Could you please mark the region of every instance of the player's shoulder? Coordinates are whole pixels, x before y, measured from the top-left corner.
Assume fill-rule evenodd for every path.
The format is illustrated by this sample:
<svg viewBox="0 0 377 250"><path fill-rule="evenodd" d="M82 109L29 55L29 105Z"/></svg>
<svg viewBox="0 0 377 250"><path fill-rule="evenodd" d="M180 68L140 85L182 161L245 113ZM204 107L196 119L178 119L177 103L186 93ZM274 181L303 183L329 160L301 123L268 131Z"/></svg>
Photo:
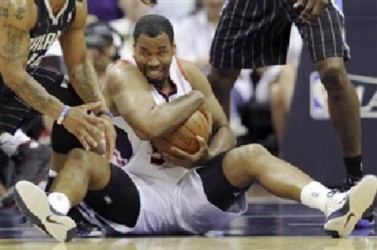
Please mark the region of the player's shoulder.
<svg viewBox="0 0 377 250"><path fill-rule="evenodd" d="M183 71L188 78L197 76L203 73L201 71L193 62L181 58L177 58L177 62L179 66Z"/></svg>
<svg viewBox="0 0 377 250"><path fill-rule="evenodd" d="M182 59L177 59L177 61L186 78L188 81L193 87L199 84L200 85L204 84L203 83L203 78L206 78L205 74L204 74L198 66L194 63L190 61Z"/></svg>
<svg viewBox="0 0 377 250"><path fill-rule="evenodd" d="M111 74L115 75L119 74L123 75L124 74L129 74L133 72L139 71L136 65L130 61L126 59L119 59L110 65L107 70L107 74Z"/></svg>
<svg viewBox="0 0 377 250"><path fill-rule="evenodd" d="M106 84L109 84L108 88L109 87L120 86L120 85L124 87L131 87L136 81L136 83L140 82L144 80L144 78L137 66L130 62L125 60L118 60L108 67L106 74Z"/></svg>
<svg viewBox="0 0 377 250"><path fill-rule="evenodd" d="M16 0L12 1L0 1L0 23L4 25L5 24L14 26L23 29L28 30L32 28L36 23L38 10L33 0Z"/></svg>

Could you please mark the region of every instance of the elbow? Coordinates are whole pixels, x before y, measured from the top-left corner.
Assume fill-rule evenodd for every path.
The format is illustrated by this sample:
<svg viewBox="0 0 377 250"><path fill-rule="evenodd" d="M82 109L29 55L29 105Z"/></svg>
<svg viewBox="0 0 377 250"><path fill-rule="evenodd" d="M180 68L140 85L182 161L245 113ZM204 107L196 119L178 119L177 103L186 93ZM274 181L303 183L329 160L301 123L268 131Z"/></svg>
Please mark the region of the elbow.
<svg viewBox="0 0 377 250"><path fill-rule="evenodd" d="M1 76L5 85L14 91L18 89L18 87L22 85L23 79L22 74L19 73L22 72L23 69L12 68L12 69L9 67L2 67L1 72Z"/></svg>

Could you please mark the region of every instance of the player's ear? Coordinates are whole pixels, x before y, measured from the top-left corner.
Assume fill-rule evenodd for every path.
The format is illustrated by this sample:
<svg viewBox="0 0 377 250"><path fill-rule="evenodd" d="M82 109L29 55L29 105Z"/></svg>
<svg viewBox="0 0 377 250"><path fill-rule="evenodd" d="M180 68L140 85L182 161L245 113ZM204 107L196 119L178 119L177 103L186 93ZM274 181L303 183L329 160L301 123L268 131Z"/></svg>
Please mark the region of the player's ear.
<svg viewBox="0 0 377 250"><path fill-rule="evenodd" d="M176 55L176 45L173 41L172 48L173 55Z"/></svg>

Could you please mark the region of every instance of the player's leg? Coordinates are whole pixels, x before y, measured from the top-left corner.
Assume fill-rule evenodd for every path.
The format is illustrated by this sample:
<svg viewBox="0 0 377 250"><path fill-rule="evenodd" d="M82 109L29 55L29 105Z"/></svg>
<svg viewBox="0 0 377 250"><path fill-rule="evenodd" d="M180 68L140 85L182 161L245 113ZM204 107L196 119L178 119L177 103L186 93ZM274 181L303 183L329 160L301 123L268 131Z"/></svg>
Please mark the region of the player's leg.
<svg viewBox="0 0 377 250"><path fill-rule="evenodd" d="M51 150L46 146L42 145L37 142L32 140L20 130L17 130L25 120L36 115L36 112L28 105L20 99L3 83L0 77L0 117L0 148L14 163L14 175L10 181L7 192L1 199L0 206L7 206L13 203L13 185L20 180L27 180L36 183L40 181L46 174L49 168L49 163L51 156ZM51 81L53 79L46 75L44 79L47 81Z"/></svg>
<svg viewBox="0 0 377 250"><path fill-rule="evenodd" d="M240 73L240 70L224 70L218 69L213 66L211 66L210 72L207 77L211 85L213 91L228 118L229 118L230 112L230 94L235 82L238 77Z"/></svg>
<svg viewBox="0 0 377 250"><path fill-rule="evenodd" d="M110 179L110 168L107 160L103 157L95 153L81 149L73 149L67 156L65 163L58 176L54 181L52 191L47 198L43 190L30 182L24 181L18 182L15 187L15 197L21 212L35 225L43 230L48 234L60 241L67 241L72 237L75 224L69 217L65 216L71 207L77 204L83 200L88 190L99 190L104 188L108 183Z"/></svg>
<svg viewBox="0 0 377 250"><path fill-rule="evenodd" d="M335 58L327 58L316 63L317 70L318 70L322 81L328 94L328 102L330 117L335 129L337 132L341 142L347 169L347 178L351 185L351 186L362 177L361 156L360 106L360 104L356 92L347 75L343 59L339 57Z"/></svg>
<svg viewBox="0 0 377 250"><path fill-rule="evenodd" d="M286 198L301 202L305 205L321 210L327 217L325 228L331 235L344 237L348 235L353 229L358 220L365 214L371 211L375 208L377 200L377 178L374 176L369 176L364 178L353 188L348 192L341 193L331 190L317 182L297 168L286 162L274 156L261 146L256 144L251 144L234 149L228 152L223 159L222 163L224 175L231 185L238 188L245 188L253 182L258 182L265 188L272 193L280 197Z"/></svg>
<svg viewBox="0 0 377 250"><path fill-rule="evenodd" d="M251 69L265 66L285 63L287 49L289 38L290 24L285 14L281 12L280 6L274 1L252 0L246 0L242 1L227 1L224 5L211 47L210 58L211 70L208 77L215 95L219 101L228 117L229 115L229 106L230 92L239 74L241 69Z"/></svg>
<svg viewBox="0 0 377 250"><path fill-rule="evenodd" d="M344 155L344 159L347 170L347 181L350 186L354 185L362 176L361 157L360 107L360 105L354 88L349 80L343 61L349 58L349 49L344 39L344 17L336 7L330 5L325 12L316 20L309 25L298 21L296 24L309 50L312 60L320 74L321 80L328 93L328 101L331 120L340 139Z"/></svg>

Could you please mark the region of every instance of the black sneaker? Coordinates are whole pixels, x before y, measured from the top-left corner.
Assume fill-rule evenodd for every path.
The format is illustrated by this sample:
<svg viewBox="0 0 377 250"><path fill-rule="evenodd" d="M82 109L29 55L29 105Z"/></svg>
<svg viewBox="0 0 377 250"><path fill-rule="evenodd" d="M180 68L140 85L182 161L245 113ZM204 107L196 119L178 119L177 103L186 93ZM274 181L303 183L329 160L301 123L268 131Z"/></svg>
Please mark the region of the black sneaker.
<svg viewBox="0 0 377 250"><path fill-rule="evenodd" d="M103 237L104 233L101 228L88 221L81 213L77 207L72 207L67 215L75 221L77 230L76 231L76 236L82 238L96 238Z"/></svg>
<svg viewBox="0 0 377 250"><path fill-rule="evenodd" d="M15 169L14 174L10 182L9 187L7 191L0 199L0 208L5 207L11 207L14 203L14 186L18 181L25 180L29 181L37 185L48 173L52 151L50 147L40 144L34 141L31 141L24 144L20 145L16 154L10 158L13 160Z"/></svg>
<svg viewBox="0 0 377 250"><path fill-rule="evenodd" d="M375 223L375 215L373 211L367 211L367 212L363 214L362 218L356 223L355 228L370 228L374 227ZM345 192L349 190L359 182L359 179L351 178L346 178L343 182L343 184L340 189L340 191Z"/></svg>
<svg viewBox="0 0 377 250"><path fill-rule="evenodd" d="M30 182L26 181L20 181L15 186L15 194L14 196L18 207L21 213L26 217L28 221L48 235L60 242L65 242L70 241L75 234L76 226L75 222L68 216L58 214L51 209L47 196L42 189Z"/></svg>
<svg viewBox="0 0 377 250"><path fill-rule="evenodd" d="M11 157L15 165L15 172L13 177L11 181L11 186L15 185L18 181L25 180L29 181L35 184L37 184L48 174L51 156L52 156L52 151L50 147L45 145L40 144L35 141L31 141L24 144L20 145L16 154Z"/></svg>

